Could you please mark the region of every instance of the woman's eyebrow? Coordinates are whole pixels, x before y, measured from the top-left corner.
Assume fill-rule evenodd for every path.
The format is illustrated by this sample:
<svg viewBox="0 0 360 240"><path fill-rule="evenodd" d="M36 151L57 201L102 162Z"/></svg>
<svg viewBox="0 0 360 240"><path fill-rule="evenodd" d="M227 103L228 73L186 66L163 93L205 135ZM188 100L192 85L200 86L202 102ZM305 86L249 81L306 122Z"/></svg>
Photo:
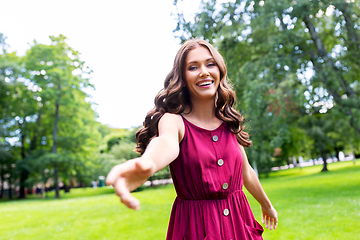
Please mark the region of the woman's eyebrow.
<svg viewBox="0 0 360 240"><path fill-rule="evenodd" d="M187 65L195 63L198 63L198 61L194 60L195 61L191 61L187 63ZM213 58L209 58L205 60L207 62L215 59Z"/></svg>

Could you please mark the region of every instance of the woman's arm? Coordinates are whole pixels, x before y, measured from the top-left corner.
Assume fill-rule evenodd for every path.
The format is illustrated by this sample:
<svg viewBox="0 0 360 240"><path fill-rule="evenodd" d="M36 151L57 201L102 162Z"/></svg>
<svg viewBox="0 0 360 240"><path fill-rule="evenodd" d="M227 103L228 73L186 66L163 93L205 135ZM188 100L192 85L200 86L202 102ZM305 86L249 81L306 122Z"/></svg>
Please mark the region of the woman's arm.
<svg viewBox="0 0 360 240"><path fill-rule="evenodd" d="M277 213L275 209L272 205L270 201L262 187L258 178L255 172L249 163L244 149L241 145L240 147L243 158L243 170L242 172L244 184L247 190L253 195L256 200L260 203L262 211L262 222L266 224L266 228L272 229L276 229L278 222L278 217Z"/></svg>
<svg viewBox="0 0 360 240"><path fill-rule="evenodd" d="M141 157L127 161L125 163L114 166L106 178L106 184L113 185L117 195L121 198L121 202L125 204L128 207L136 210L139 209L140 202L130 194L130 192L142 185L153 174L166 166L176 159L179 153L179 144L184 132L184 126L181 118L179 115L169 114L165 114L160 120L158 126L159 136L152 139L148 145L144 153Z"/></svg>

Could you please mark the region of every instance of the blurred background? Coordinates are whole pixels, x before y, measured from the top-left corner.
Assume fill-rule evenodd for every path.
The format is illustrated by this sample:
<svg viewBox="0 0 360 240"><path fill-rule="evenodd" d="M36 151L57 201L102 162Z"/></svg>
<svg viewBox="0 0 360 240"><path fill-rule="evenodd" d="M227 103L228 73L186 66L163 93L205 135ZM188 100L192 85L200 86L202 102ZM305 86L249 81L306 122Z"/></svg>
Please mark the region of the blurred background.
<svg viewBox="0 0 360 240"><path fill-rule="evenodd" d="M280 196L279 182L295 181L281 188L285 191L296 186L304 190L303 194L288 195L287 208L278 212L285 214L309 189L303 187L314 184L314 191L296 207L299 218L290 220L286 234L267 235L268 239L345 239L360 239L354 229L360 218L360 170L359 165L360 145L360 3L356 0L280 0L276 1L216 0L94 1L8 1L1 4L3 9L0 15L0 215L15 219L15 212L1 208L1 204L22 203L26 209L30 200L36 201L43 210L50 199L71 199L72 190L75 198L114 192L104 185L104 179L112 166L138 156L133 150L136 145L135 132L141 126L147 112L152 109L155 95L162 89L164 79L172 67L174 57L182 42L190 38L202 38L213 44L225 58L229 77L237 96L236 107L245 117L245 131L250 133L253 145L246 150L250 162L265 185L269 183L270 194ZM125 239L163 239L174 194L173 189L159 186L171 182L169 169L165 168L154 175L137 191L145 193L144 197L153 194L156 201L149 201L150 209L162 195L147 188L157 186L155 190L168 191L170 196L164 211L155 216L164 215L162 225L150 227L146 234L121 236ZM308 199L313 199L313 206L328 207L328 215L320 216L311 222L312 227L322 222L327 229L326 219L346 222L348 227L338 229L333 225L330 230L291 231L303 218L310 219L314 210L305 213L300 211L308 206ZM63 219L60 231L51 228L58 225L39 221L32 239L62 238L53 232L64 232ZM1 239L23 239L22 230L15 223L2 229L10 234ZM101 234L84 237L86 239L118 239L118 235L108 235L110 230L98 229ZM38 226L50 228L42 234L37 236ZM334 204L339 206L335 220L332 208ZM72 239L83 239L85 231ZM150 220L141 226L155 224ZM310 177L301 183L300 177ZM344 198L335 200L343 194Z"/></svg>

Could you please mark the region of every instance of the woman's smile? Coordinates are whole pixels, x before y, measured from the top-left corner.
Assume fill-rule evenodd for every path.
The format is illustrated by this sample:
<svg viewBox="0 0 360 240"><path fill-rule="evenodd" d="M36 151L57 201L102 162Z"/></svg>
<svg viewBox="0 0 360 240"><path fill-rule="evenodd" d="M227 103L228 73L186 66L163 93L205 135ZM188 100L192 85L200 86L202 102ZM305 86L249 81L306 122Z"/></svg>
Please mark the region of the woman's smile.
<svg viewBox="0 0 360 240"><path fill-rule="evenodd" d="M202 46L198 46L189 51L185 61L186 65L185 72L185 77L186 85L189 91L190 95L193 100L198 99L214 99L215 95L220 82L220 71L218 66L212 55L208 49Z"/></svg>
<svg viewBox="0 0 360 240"><path fill-rule="evenodd" d="M199 81L196 85L203 88L207 88L214 84L214 81L212 80L203 80Z"/></svg>

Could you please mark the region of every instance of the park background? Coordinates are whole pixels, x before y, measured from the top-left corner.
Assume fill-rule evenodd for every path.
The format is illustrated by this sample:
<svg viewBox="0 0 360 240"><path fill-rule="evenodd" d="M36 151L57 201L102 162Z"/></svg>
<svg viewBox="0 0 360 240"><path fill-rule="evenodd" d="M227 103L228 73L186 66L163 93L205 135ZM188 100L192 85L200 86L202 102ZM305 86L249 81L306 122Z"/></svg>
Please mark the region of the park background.
<svg viewBox="0 0 360 240"><path fill-rule="evenodd" d="M32 38L25 51L17 52L7 41L7 32L0 32L0 213L2 219L0 239L49 239L164 239L172 202L175 196L172 185L157 186L169 178L169 169L165 168L150 178L147 186L143 186L134 193L143 202L140 212L132 212L119 204L112 188L104 186L104 178L112 166L137 156L133 151L135 144L135 133L142 121L135 117L138 111L142 113L141 120L152 106L154 97L171 66L175 53L181 42L192 37L202 38L212 43L223 55L227 64L229 77L237 94L236 107L245 117L245 125L254 144L247 152L251 165L257 170L265 190L278 210L280 218L279 230L265 232L264 239L359 239L360 209L360 172L358 159L360 154L360 68L360 6L358 1L350 0L324 1L185 1L140 1L137 6L119 6L118 11L109 5L101 6L112 14L134 13L129 21L113 22L111 26L102 26L105 30L87 35L90 40L108 31L121 33L120 37L108 38L92 46L94 53L107 51L118 57L114 60L103 56L95 59L79 51L81 44L74 48L64 32L53 32L49 27L49 40L42 42ZM107 87L100 99L115 95L126 95L125 100L98 103L97 86L105 81ZM113 119L125 119L136 124L120 127L108 122L111 115L102 116L105 108L119 115ZM90 5L99 6L91 2L83 2L84 8L67 1L59 9L66 9L73 14ZM166 30L160 27L163 22L171 22L166 29L173 39L164 39L154 34ZM109 68L98 73L91 67L98 61ZM259 207L249 195L249 201L259 222ZM82 35L86 34L86 22L72 22L82 26ZM152 17L158 19L152 27L148 23ZM132 57L126 57L124 49L130 52ZM132 35L140 31L142 38ZM159 18L156 12L167 13ZM148 101L146 92L152 93ZM116 51L118 45L123 51Z"/></svg>

